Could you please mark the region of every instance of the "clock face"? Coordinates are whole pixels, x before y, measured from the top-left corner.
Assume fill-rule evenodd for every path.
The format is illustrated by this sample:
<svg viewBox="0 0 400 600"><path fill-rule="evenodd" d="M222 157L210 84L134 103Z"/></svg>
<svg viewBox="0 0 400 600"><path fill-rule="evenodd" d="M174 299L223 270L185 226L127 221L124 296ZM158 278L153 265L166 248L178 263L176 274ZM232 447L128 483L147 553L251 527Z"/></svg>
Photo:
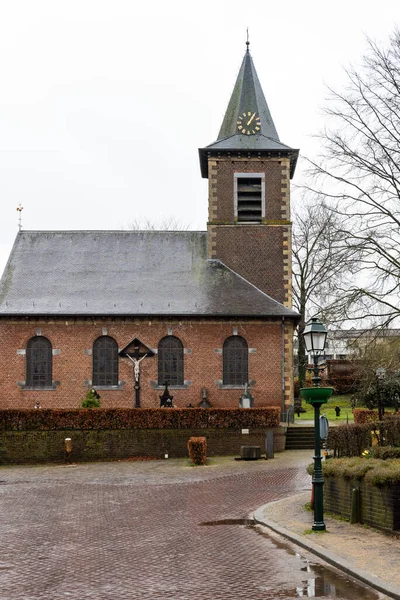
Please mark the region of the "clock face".
<svg viewBox="0 0 400 600"><path fill-rule="evenodd" d="M239 132L244 135L252 135L256 134L260 131L261 125L260 118L256 112L252 111L248 111L240 114L237 121L237 127Z"/></svg>

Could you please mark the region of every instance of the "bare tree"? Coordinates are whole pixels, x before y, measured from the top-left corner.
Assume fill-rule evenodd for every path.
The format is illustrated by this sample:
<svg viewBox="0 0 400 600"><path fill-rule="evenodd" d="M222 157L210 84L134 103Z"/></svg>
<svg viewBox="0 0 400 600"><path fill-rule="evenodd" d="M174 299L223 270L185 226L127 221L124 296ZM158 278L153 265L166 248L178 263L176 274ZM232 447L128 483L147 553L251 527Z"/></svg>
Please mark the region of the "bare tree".
<svg viewBox="0 0 400 600"><path fill-rule="evenodd" d="M359 277L348 287L343 287L341 291L347 300L344 318L369 319L387 325L400 316L399 294L400 290L400 32L396 30L385 48L368 39L368 49L358 69L352 68L347 71L347 88L342 92L330 90L330 97L325 112L329 118L327 128L319 137L322 143L322 154L319 160L310 161L312 174L318 176L318 185L311 187L324 195L334 213L345 218L342 228L348 246L361 253Z"/></svg>
<svg viewBox="0 0 400 600"><path fill-rule="evenodd" d="M301 203L301 210L294 213L292 262L293 284L293 300L294 306L301 316L297 331L298 339L298 357L299 379L300 386L304 385L307 360L303 335L306 322L312 316L319 316L327 324L341 320L343 312L343 300L337 291L349 284L350 278L357 268L358 251L348 245L343 230L342 219L326 207L319 196L313 196L307 204Z"/></svg>
<svg viewBox="0 0 400 600"><path fill-rule="evenodd" d="M135 219L128 224L128 229L135 231L188 231L191 226L184 224L174 217L169 217L164 219L159 222L153 221L147 218L143 220Z"/></svg>

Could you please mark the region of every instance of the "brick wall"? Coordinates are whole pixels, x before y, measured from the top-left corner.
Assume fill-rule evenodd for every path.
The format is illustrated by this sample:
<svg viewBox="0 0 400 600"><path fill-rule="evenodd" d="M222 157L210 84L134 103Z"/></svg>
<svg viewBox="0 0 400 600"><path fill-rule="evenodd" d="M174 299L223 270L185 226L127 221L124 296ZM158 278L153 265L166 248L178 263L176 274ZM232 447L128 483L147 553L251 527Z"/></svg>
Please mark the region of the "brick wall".
<svg viewBox="0 0 400 600"><path fill-rule="evenodd" d="M361 508L361 522L382 530L391 531L396 530L400 528L400 485L387 486L379 487L371 485L364 481L353 481L339 477L331 476L325 478L324 489L324 501L325 509L331 512L345 517L349 519L351 515L351 508L352 488L360 488Z"/></svg>
<svg viewBox="0 0 400 600"><path fill-rule="evenodd" d="M210 258L217 258L266 293L287 306L291 306L292 297L291 282L291 234L290 211L290 169L289 160L284 158L254 159L233 159L224 157L209 159L209 201L208 252ZM256 172L265 174L265 217L262 224L256 225L236 223L234 211L234 175L236 173Z"/></svg>
<svg viewBox="0 0 400 600"><path fill-rule="evenodd" d="M0 439L0 464L17 464L59 461L64 461L65 457L64 439L71 436L73 448L71 458L75 461L81 461L119 459L137 456L149 456L163 459L166 452L171 457L188 457L187 442L191 436L205 436L207 440L207 456L240 456L240 446L245 445L257 445L261 447L261 453L265 456L265 430L257 429L250 429L249 434L242 434L241 430L210 429L176 430L131 430L83 430L2 432ZM284 451L285 443L284 428L273 428L274 438L274 452Z"/></svg>
<svg viewBox="0 0 400 600"><path fill-rule="evenodd" d="M207 389L208 398L213 407L237 407L243 390L221 388L222 372L222 347L225 339L236 332L247 340L249 348L249 379L253 382L251 392L255 399L255 406L282 406L282 327L280 321L233 321L121 319L61 320L54 321L30 320L0 321L0 408L32 408L38 399L43 408L77 408L91 385L92 373L92 357L90 353L94 340L105 333L116 340L120 349L124 348L135 336L150 348L157 348L159 340L170 333L180 338L185 348L184 361L184 378L187 383L187 389L171 389L176 407L185 407L190 403L197 406L201 399L203 386ZM55 390L43 391L24 391L20 385L26 378L24 350L29 339L39 332L51 341L55 353L53 357L53 381L59 382ZM133 371L132 364L126 359L119 359L119 375L121 390L99 390L103 407L134 407ZM157 355L141 361L141 405L145 408L158 407L162 389L154 389L157 378ZM287 323L285 338L285 404L292 402L291 391L291 355L292 325Z"/></svg>

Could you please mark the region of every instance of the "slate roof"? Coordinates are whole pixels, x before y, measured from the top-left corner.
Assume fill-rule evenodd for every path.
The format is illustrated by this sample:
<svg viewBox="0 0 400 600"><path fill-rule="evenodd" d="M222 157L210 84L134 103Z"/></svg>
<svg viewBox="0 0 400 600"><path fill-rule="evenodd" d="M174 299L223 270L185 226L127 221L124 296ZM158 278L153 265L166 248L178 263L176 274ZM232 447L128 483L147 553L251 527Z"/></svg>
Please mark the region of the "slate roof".
<svg viewBox="0 0 400 600"><path fill-rule="evenodd" d="M207 259L207 232L103 231L23 231L18 233L0 284L0 316L73 316L151 315L166 316L245 316L252 317L283 316L296 319L298 314L272 299L218 261Z"/></svg>
<svg viewBox="0 0 400 600"><path fill-rule="evenodd" d="M289 154L291 161L291 176L293 176L299 151L283 144L280 140L267 103L249 51L247 50L242 62L232 94L216 141L206 147L199 150L202 174L203 178L208 176L207 155L213 151L251 151ZM261 131L256 135L239 135L237 127L238 117L245 111L256 112L261 120Z"/></svg>

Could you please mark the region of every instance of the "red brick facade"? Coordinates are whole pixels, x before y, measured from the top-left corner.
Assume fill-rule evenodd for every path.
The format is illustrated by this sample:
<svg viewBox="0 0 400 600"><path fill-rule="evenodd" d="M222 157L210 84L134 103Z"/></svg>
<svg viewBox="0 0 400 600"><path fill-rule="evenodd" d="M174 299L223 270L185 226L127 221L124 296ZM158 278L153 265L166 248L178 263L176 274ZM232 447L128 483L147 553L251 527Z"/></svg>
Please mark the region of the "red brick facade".
<svg viewBox="0 0 400 600"><path fill-rule="evenodd" d="M91 386L92 374L92 360L91 351L94 341L100 336L105 334L114 338L121 350L136 336L151 349L156 349L161 338L172 334L182 341L184 348L184 369L185 389L171 389L176 407L185 407L189 404L197 406L202 398L202 388L206 387L208 399L213 407L238 407L243 388L223 388L222 383L222 349L225 338L236 333L246 339L249 349L249 379L252 383L251 392L255 400L255 407L270 405L283 406L283 384L285 389L285 404L290 403L292 366L291 357L291 342L293 331L291 322L286 323L284 339L281 320L258 321L175 320L127 319L50 320L2 320L0 330L0 342L2 350L0 357L0 408L32 408L38 399L43 408L79 408L81 400ZM54 390L35 391L23 389L26 378L26 358L24 352L29 338L39 334L49 339L53 349L53 363L52 380L56 384ZM119 377L121 389L99 389L103 407L134 407L133 368L128 359L119 358ZM157 354L141 361L141 406L146 407L158 407L162 390L157 385ZM283 351L285 356L284 374L281 361Z"/></svg>
<svg viewBox="0 0 400 600"><path fill-rule="evenodd" d="M210 258L217 258L233 270L278 301L291 307L291 280L290 247L291 234L289 185L290 179L290 167L288 159L234 158L222 157L209 159L209 221L208 226ZM265 177L265 213L262 224L238 223L234 211L234 173L262 173Z"/></svg>

